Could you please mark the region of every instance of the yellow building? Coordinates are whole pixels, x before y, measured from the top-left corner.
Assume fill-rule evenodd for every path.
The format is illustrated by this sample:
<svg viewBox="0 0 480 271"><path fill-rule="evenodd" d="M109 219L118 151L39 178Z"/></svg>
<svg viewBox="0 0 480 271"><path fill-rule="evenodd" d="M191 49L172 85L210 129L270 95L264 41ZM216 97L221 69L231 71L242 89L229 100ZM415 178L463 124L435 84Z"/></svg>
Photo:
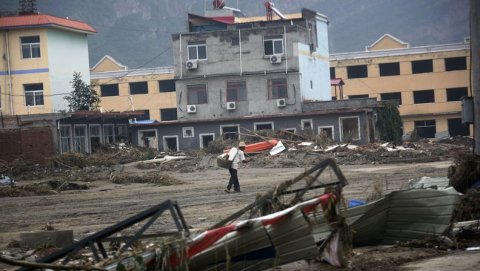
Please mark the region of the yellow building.
<svg viewBox="0 0 480 271"><path fill-rule="evenodd" d="M399 102L399 109L403 123L403 133L407 134L416 129L420 136L430 138L440 134L445 135L447 131L450 136L471 134L469 127L461 124L461 96L471 96L470 81L470 44L466 39L465 43L413 47L387 33L362 52L330 54L331 78L342 78L345 83L343 87L343 98L340 92L332 90L332 97L339 99L370 98L376 98L380 100L395 100Z"/></svg>
<svg viewBox="0 0 480 271"><path fill-rule="evenodd" d="M0 17L0 77L0 112L5 115L16 115L50 113L68 110L68 102L63 98L71 93L71 83L75 71L81 73L83 81L89 82L89 63L87 35L97 33L92 27L83 22L41 14L28 14L19 16Z"/></svg>
<svg viewBox="0 0 480 271"><path fill-rule="evenodd" d="M137 110L135 111L143 110L145 113L143 117L137 119L137 121L149 120L164 121L177 120L176 93L173 67L162 67L139 69L129 69L111 57L107 55L100 60L91 70L90 76L92 85L94 86L101 99L101 109L104 111L120 112Z"/></svg>

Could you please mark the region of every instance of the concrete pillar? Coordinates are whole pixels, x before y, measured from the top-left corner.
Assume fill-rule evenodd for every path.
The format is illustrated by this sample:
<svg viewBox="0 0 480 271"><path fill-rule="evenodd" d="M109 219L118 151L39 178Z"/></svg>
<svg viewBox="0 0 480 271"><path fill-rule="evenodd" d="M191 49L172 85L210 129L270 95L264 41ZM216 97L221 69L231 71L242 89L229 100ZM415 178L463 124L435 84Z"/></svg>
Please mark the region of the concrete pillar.
<svg viewBox="0 0 480 271"><path fill-rule="evenodd" d="M480 18L478 13L480 5L480 1L476 0L470 0L470 28L471 50L471 59L472 87L472 91L474 99L474 130L475 150L475 154L480 157L480 50L479 44L480 42Z"/></svg>

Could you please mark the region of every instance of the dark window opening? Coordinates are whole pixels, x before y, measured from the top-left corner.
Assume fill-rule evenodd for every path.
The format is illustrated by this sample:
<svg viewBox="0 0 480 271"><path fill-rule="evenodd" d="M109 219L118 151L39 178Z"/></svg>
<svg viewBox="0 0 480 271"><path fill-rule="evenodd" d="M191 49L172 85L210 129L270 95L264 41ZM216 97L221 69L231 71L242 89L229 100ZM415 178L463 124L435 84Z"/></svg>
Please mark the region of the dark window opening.
<svg viewBox="0 0 480 271"><path fill-rule="evenodd" d="M401 92L393 92L391 93L384 93L380 94L381 96L381 100L384 101L394 101L398 103L400 106L402 103Z"/></svg>
<svg viewBox="0 0 480 271"><path fill-rule="evenodd" d="M467 97L468 95L468 88L466 87L459 87L457 88L447 88L446 90L447 96L447 100L448 102L453 101L460 101L462 97Z"/></svg>
<svg viewBox="0 0 480 271"><path fill-rule="evenodd" d="M259 124L255 124L255 130L273 130L273 124L271 123L257 123Z"/></svg>
<svg viewBox="0 0 480 271"><path fill-rule="evenodd" d="M424 120L420 121L415 121L415 128L418 136L422 138L433 138L435 137L436 129L436 121L434 120Z"/></svg>
<svg viewBox="0 0 480 271"><path fill-rule="evenodd" d="M330 67L330 79L332 79L336 78L336 71L335 67Z"/></svg>
<svg viewBox="0 0 480 271"><path fill-rule="evenodd" d="M389 76L400 75L400 64L399 62L395 62L393 63L385 63L379 64L380 74L380 76Z"/></svg>
<svg viewBox="0 0 480 271"><path fill-rule="evenodd" d="M227 102L238 101L246 101L247 99L246 81L236 81L234 82L227 82L227 90L226 94L227 98Z"/></svg>
<svg viewBox="0 0 480 271"><path fill-rule="evenodd" d="M319 127L319 135L323 135L327 137L327 138L334 139L333 136L333 128L331 127Z"/></svg>
<svg viewBox="0 0 480 271"><path fill-rule="evenodd" d="M222 135L224 140L230 139L234 140L238 140L240 138L238 137L239 131L239 127L237 126L226 126L222 127Z"/></svg>
<svg viewBox="0 0 480 271"><path fill-rule="evenodd" d="M239 38L237 37L232 37L231 41L231 45L234 46L239 46Z"/></svg>
<svg viewBox="0 0 480 271"><path fill-rule="evenodd" d="M148 83L146 82L132 82L134 83L129 83L130 90L130 94L132 95L141 94L148 94Z"/></svg>
<svg viewBox="0 0 480 271"><path fill-rule="evenodd" d="M457 118L453 119L448 119L448 128L450 136L452 137L460 135L463 136L470 136L470 130L468 125L466 125L462 124L462 122L461 118Z"/></svg>
<svg viewBox="0 0 480 271"><path fill-rule="evenodd" d="M282 35L275 35L273 36L266 36L264 39L264 55L267 56L279 54L283 54L283 39Z"/></svg>
<svg viewBox="0 0 480 271"><path fill-rule="evenodd" d="M159 83L159 91L160 93L167 92L174 92L176 91L175 80L160 80Z"/></svg>
<svg viewBox="0 0 480 271"><path fill-rule="evenodd" d="M213 142L214 138L214 136L212 135L202 135L200 136L201 138L201 146L199 147L203 148L207 148L210 142Z"/></svg>
<svg viewBox="0 0 480 271"><path fill-rule="evenodd" d="M177 120L177 109L175 108L169 108L165 109L160 109L161 122L162 121L168 121Z"/></svg>
<svg viewBox="0 0 480 271"><path fill-rule="evenodd" d="M38 36L28 36L26 37L22 37L20 38L21 42L22 56L24 58L40 58L40 37Z"/></svg>
<svg viewBox="0 0 480 271"><path fill-rule="evenodd" d="M27 106L35 106L44 105L43 83L38 83L36 84L28 84L24 85L25 97L25 101Z"/></svg>
<svg viewBox="0 0 480 271"><path fill-rule="evenodd" d="M149 110L137 110L139 111L143 111L143 115L141 116L139 116L135 118L137 121L146 120L150 120L150 115Z"/></svg>
<svg viewBox="0 0 480 271"><path fill-rule="evenodd" d="M462 70L466 70L467 67L466 62L466 57L455 57L453 58L445 58L445 70L448 71Z"/></svg>
<svg viewBox="0 0 480 271"><path fill-rule="evenodd" d="M412 68L412 72L413 74L424 73L433 72L433 62L430 58L429 60L424 60L412 61L411 64Z"/></svg>
<svg viewBox="0 0 480 271"><path fill-rule="evenodd" d="M347 75L349 79L358 78L364 78L368 77L368 70L367 65L358 65L354 66L348 66L347 69Z"/></svg>
<svg viewBox="0 0 480 271"><path fill-rule="evenodd" d="M360 94L358 95L348 95L348 99L360 99L369 98L369 95L367 94Z"/></svg>
<svg viewBox="0 0 480 271"><path fill-rule="evenodd" d="M164 137L164 143L165 151L174 151L174 152L178 151L177 138L175 137Z"/></svg>
<svg viewBox="0 0 480 271"><path fill-rule="evenodd" d="M113 96L119 96L119 89L118 84L106 84L100 86L101 94L102 97Z"/></svg>
<svg viewBox="0 0 480 271"><path fill-rule="evenodd" d="M188 85L187 88L187 104L189 105L202 104L206 104L207 102L207 95L206 84L200 84L196 85Z"/></svg>
<svg viewBox="0 0 480 271"><path fill-rule="evenodd" d="M288 98L287 85L287 79L285 78L280 78L278 79L269 79L268 82L268 91L269 91L268 95L270 99Z"/></svg>
<svg viewBox="0 0 480 271"><path fill-rule="evenodd" d="M201 60L207 59L206 45L205 41L189 41L188 44L187 48L188 54L188 59L191 60L198 60L203 59Z"/></svg>
<svg viewBox="0 0 480 271"><path fill-rule="evenodd" d="M414 104L429 103L435 103L434 90L421 90L419 91L413 91L414 100Z"/></svg>

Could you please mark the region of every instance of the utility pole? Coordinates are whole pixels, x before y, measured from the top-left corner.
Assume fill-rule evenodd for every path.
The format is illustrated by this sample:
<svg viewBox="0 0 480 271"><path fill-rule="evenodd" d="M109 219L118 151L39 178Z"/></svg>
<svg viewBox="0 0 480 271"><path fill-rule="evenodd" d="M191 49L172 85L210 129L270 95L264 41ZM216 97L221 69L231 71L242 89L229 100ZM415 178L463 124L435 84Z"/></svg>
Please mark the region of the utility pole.
<svg viewBox="0 0 480 271"><path fill-rule="evenodd" d="M479 44L480 40L480 20L478 12L480 5L480 1L476 0L470 0L470 23L471 63L471 72L472 88L474 108L474 130L475 152L476 156L480 156L480 50Z"/></svg>

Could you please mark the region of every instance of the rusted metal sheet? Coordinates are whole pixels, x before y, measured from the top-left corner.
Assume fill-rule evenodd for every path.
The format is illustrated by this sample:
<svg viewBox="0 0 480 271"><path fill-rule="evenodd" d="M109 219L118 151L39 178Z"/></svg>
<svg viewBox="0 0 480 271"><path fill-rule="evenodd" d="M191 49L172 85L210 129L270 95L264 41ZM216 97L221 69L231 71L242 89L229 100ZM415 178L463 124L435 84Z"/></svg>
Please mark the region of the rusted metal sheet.
<svg viewBox="0 0 480 271"><path fill-rule="evenodd" d="M44 164L46 160L45 159L54 155L54 144L52 132L49 127L33 127L29 128L5 129L0 129L0 160L11 161L18 159L22 159L28 162Z"/></svg>

